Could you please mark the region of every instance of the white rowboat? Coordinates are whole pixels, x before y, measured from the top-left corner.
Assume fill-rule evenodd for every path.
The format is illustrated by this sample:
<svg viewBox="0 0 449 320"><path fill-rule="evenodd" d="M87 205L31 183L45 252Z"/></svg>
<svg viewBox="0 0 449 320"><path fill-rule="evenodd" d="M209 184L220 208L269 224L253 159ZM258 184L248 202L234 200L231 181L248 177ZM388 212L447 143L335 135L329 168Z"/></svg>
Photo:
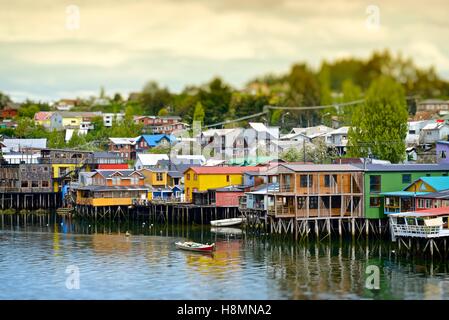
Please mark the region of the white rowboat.
<svg viewBox="0 0 449 320"><path fill-rule="evenodd" d="M237 225L243 223L244 219L242 218L232 218L228 219L214 220L210 222L212 226L217 226L221 227L232 226Z"/></svg>

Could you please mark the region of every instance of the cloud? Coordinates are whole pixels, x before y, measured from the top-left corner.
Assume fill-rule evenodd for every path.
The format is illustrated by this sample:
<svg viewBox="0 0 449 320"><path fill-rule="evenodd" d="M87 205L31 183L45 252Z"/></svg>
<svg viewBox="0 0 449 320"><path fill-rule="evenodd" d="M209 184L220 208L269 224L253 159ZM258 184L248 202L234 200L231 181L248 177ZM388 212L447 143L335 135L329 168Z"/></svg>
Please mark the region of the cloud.
<svg viewBox="0 0 449 320"><path fill-rule="evenodd" d="M140 89L147 80L154 79L178 91L185 85L204 82L217 74L238 87L249 79L266 72L279 72L287 70L295 61L307 61L317 68L321 61L349 55L366 56L374 49L392 48L416 59L416 63L424 65L433 64L441 75L449 75L448 53L449 43L443 41L449 29L446 13L449 6L444 0L429 0L424 3L378 0L374 4L378 6L380 15L380 28L375 30L366 29L367 7L372 1L332 0L314 1L276 0L152 0L92 1L80 0L71 2L79 7L79 29L67 28L67 22L73 23L73 11L67 11L68 1L42 0L38 3L30 0L7 1L0 0L3 9L0 13L0 78L3 91L20 92L52 97L71 92L85 93L97 90L101 85L119 90Z"/></svg>

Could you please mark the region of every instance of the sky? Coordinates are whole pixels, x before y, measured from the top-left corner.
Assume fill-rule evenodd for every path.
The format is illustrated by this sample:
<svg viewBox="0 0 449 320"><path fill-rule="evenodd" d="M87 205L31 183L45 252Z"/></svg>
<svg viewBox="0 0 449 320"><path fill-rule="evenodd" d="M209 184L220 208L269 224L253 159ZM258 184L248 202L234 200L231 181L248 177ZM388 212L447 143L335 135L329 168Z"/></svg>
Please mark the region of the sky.
<svg viewBox="0 0 449 320"><path fill-rule="evenodd" d="M449 79L449 18L449 0L408 1L396 0L211 0L66 0L0 0L0 91L7 93L17 102L26 98L47 101L63 98L87 97L98 93L103 86L108 94L119 92L126 97L129 93L141 90L147 81L154 80L176 92L190 84L200 85L218 75L238 89L252 78L268 73L282 73L288 71L292 63L305 61L317 69L323 59L329 60L352 56L366 58L374 51L388 48L395 53L401 52L404 56L413 58L416 64L423 67L434 66L440 76Z"/></svg>

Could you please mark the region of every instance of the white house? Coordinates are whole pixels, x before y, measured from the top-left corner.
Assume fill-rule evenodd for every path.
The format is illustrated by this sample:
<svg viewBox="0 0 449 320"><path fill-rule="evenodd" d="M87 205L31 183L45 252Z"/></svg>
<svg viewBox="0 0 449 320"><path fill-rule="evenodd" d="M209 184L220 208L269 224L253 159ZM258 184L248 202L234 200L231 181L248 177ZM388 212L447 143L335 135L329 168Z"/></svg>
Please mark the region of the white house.
<svg viewBox="0 0 449 320"><path fill-rule="evenodd" d="M432 123L436 123L435 122L434 120L422 120L420 121L412 121L408 122L407 127L408 125L408 129L406 137L406 144L410 146L417 145L420 143L421 130L428 124Z"/></svg>
<svg viewBox="0 0 449 320"><path fill-rule="evenodd" d="M28 164L35 164L39 163L39 158L40 160L41 154L39 153L31 153L13 152L11 153L7 153L3 155L3 159L9 164L19 164L23 163Z"/></svg>
<svg viewBox="0 0 449 320"><path fill-rule="evenodd" d="M155 167L160 160L169 160L169 156L166 154L146 154L141 153L137 154L137 160L135 166L135 170L140 170L146 168L150 168Z"/></svg>
<svg viewBox="0 0 449 320"><path fill-rule="evenodd" d="M318 125L318 126L302 128L293 128L290 132L290 134L304 134L302 135L309 137L307 138L313 139L320 136L323 136L333 131L334 131L334 129L323 125Z"/></svg>
<svg viewBox="0 0 449 320"><path fill-rule="evenodd" d="M448 125L444 122L433 122L435 123L430 123L423 127L421 131L421 137L422 143L427 144L435 143L440 140L447 140L447 138L449 134L449 125Z"/></svg>
<svg viewBox="0 0 449 320"><path fill-rule="evenodd" d="M339 154L344 154L346 150L346 148L348 141L348 133L349 129L348 125L343 127L339 128L330 132L326 135L326 140L325 140L327 145L336 148Z"/></svg>
<svg viewBox="0 0 449 320"><path fill-rule="evenodd" d="M124 120L123 119L125 115L124 113L103 113L103 118L104 126L107 127L112 127L114 121L120 122Z"/></svg>

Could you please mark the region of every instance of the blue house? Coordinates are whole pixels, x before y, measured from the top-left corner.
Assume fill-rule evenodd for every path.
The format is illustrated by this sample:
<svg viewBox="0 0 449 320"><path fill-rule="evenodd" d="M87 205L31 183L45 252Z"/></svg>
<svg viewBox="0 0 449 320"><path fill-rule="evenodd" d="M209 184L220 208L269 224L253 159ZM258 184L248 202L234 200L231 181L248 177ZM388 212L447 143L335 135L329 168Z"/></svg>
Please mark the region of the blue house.
<svg viewBox="0 0 449 320"><path fill-rule="evenodd" d="M137 142L137 150L138 152L159 146L167 146L167 148L170 144L174 144L176 141L176 137L172 135L162 134L156 134L152 135L141 135Z"/></svg>

